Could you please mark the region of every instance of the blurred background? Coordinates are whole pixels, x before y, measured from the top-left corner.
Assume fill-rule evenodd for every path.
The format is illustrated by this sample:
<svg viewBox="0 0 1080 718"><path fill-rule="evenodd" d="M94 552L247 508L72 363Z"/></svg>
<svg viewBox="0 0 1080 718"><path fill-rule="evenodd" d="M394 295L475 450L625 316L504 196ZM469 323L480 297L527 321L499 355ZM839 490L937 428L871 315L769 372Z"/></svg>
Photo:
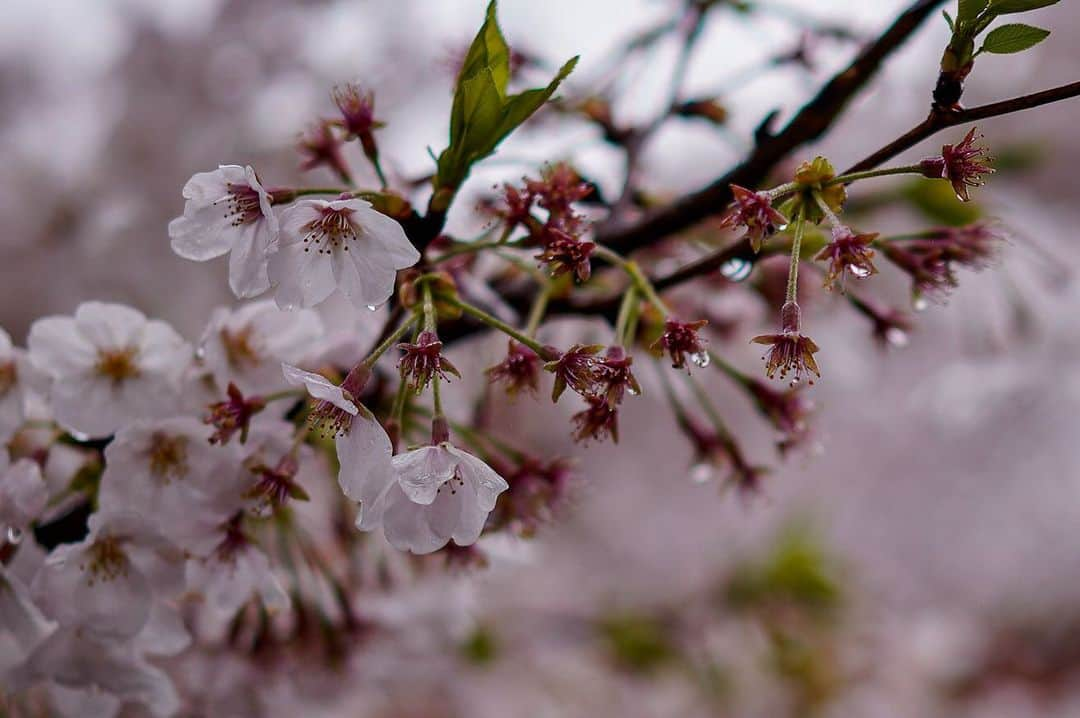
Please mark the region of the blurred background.
<svg viewBox="0 0 1080 718"><path fill-rule="evenodd" d="M204 702L191 715L264 715L489 716L1080 716L1080 381L1080 291L1076 279L1080 137L1075 131L1076 104L1062 103L979 125L1002 168L976 195L977 211L1001 220L1012 238L996 268L964 276L949 303L920 312L906 347L883 352L843 301L819 292L805 310L825 377L814 388L816 449L779 462L766 432L745 402L720 380L701 373L755 463L773 464L760 495L747 501L702 477L658 390L625 405L621 446L574 447L568 437L568 409L524 401L505 410L515 438L541 452L578 455L578 483L560 518L531 541L492 540L483 574L447 574L371 600L370 615L396 630L378 632L350 668L347 684L328 675L288 675L251 685L249 666L209 672L194 658L177 664L181 689ZM181 186L193 173L225 164L252 164L269 186L332 183L324 169L302 175L294 142L309 121L331 113L330 86L355 79L375 90L382 163L399 187L432 171L428 150L443 148L456 63L482 19L484 0L327 1L235 0L4 0L0 22L0 323L21 343L31 321L95 298L130 303L196 339L213 306L230 303L224 262L190 264L171 253L165 225L182 210ZM787 117L907 3L761 0L751 13L716 7L691 62L685 94L719 96L729 114L722 128L699 122L671 123L644 150L643 183L658 197L672 197L715 179L744 153L762 116L777 108ZM499 14L506 36L543 78L574 53L583 59L562 94L581 98L609 79L614 53L631 38L679 12L677 0L502 0ZM820 152L846 167L923 119L948 31L936 17L903 48L820 146L798 151L796 161ZM448 231L470 237L483 225L475 203L496 182L517 180L563 158L610 193L619 190L622 159L594 127L546 112L483 165L454 209ZM1029 16L1054 34L1024 55L980 58L964 99L974 105L1077 80L1080 6L1062 3ZM620 72L616 119L643 122L661 106L675 48L662 42ZM959 209L909 197L859 219L864 231L908 231L947 220ZM730 340L713 346L746 371L760 371L759 351L746 341L771 323L764 305L743 302ZM454 349L467 379L457 391L476 391L480 369L497 360L504 343L487 338ZM902 277L875 278L871 292L895 306L908 301ZM956 127L908 153L917 159L961 138ZM763 70L772 58L797 50L803 59ZM906 191L886 179L870 191Z"/></svg>

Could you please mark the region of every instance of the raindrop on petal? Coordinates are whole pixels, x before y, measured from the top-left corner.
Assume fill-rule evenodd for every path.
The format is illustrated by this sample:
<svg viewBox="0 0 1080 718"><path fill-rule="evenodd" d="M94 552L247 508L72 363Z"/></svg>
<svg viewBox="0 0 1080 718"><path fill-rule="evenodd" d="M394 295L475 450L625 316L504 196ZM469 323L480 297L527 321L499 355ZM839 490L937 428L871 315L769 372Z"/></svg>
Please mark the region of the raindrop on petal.
<svg viewBox="0 0 1080 718"><path fill-rule="evenodd" d="M851 264L847 266L847 270L854 276L858 278L864 278L870 275L870 269L864 266Z"/></svg>
<svg viewBox="0 0 1080 718"><path fill-rule="evenodd" d="M741 282L747 279L750 275L753 269L753 263L744 259L737 257L733 257L722 264L719 269L720 273L729 280L735 282Z"/></svg>
<svg viewBox="0 0 1080 718"><path fill-rule="evenodd" d="M709 367L711 360L710 355L706 352L698 352L690 355L689 357L692 363L699 367L704 368Z"/></svg>

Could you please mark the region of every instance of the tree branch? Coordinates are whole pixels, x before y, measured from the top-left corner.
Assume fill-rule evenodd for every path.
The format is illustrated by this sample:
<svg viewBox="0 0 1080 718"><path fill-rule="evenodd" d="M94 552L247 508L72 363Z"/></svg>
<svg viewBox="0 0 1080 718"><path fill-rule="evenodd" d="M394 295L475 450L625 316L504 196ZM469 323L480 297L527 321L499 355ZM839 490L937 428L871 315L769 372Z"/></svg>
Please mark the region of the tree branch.
<svg viewBox="0 0 1080 718"><path fill-rule="evenodd" d="M933 110L928 117L899 138L891 142L851 167L845 173L871 169L892 158L944 129L961 124L1013 113L1080 96L1080 82L1076 82L1043 91L1006 100L970 108L942 112Z"/></svg>
<svg viewBox="0 0 1080 718"><path fill-rule="evenodd" d="M862 50L849 66L832 78L809 103L802 108L781 132L772 136L764 131L752 153L740 164L708 186L648 215L642 220L628 227L613 228L597 236L600 242L624 253L652 243L663 237L685 229L723 210L731 198L730 183L752 186L760 184L778 163L797 147L819 138L829 129L848 103L877 72L886 58L907 40L944 0L917 0L876 40Z"/></svg>

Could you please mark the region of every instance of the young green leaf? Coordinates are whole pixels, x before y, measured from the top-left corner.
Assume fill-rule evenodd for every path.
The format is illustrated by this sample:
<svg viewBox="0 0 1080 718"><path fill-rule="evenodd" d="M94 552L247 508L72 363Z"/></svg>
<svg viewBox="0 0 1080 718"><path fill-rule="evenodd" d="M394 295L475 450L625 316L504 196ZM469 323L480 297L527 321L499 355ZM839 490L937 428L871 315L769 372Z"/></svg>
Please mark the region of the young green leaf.
<svg viewBox="0 0 1080 718"><path fill-rule="evenodd" d="M958 8L956 20L957 24L967 24L975 20L978 16L987 6L989 0L958 0Z"/></svg>
<svg viewBox="0 0 1080 718"><path fill-rule="evenodd" d="M1010 54L1025 51L1042 41L1050 34L1049 30L1019 23L1003 25L994 29L987 36L980 51L998 54Z"/></svg>
<svg viewBox="0 0 1080 718"><path fill-rule="evenodd" d="M474 163L492 154L499 143L546 102L575 65L577 57L567 62L548 86L508 96L507 89L510 77L510 52L498 24L496 16L496 1L492 0L488 7L485 21L470 48L458 76L451 110L449 146L438 156L434 185L447 202L468 175Z"/></svg>
<svg viewBox="0 0 1080 718"><path fill-rule="evenodd" d="M946 21L949 28L950 32L955 32L955 25L953 20L948 11L944 10L943 9L942 13Z"/></svg>
<svg viewBox="0 0 1080 718"><path fill-rule="evenodd" d="M990 10L996 15L1008 14L1024 12L1050 6L1058 3L1061 0L992 0L990 4Z"/></svg>

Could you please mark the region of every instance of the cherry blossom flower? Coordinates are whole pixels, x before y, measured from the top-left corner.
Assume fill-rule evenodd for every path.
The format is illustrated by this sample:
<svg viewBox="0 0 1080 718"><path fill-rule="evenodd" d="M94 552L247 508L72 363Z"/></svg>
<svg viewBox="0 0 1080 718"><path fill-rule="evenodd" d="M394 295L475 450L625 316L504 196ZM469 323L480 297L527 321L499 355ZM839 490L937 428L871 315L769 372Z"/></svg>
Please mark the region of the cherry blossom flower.
<svg viewBox="0 0 1080 718"><path fill-rule="evenodd" d="M544 230L544 249L535 258L548 265L552 278L573 272L579 282L587 282L591 275L591 265L590 258L596 246L593 242L582 240L558 228L550 227Z"/></svg>
<svg viewBox="0 0 1080 718"><path fill-rule="evenodd" d="M285 312L278 309L272 301L258 301L233 310L218 308L213 312L200 342L204 364L212 372L219 388L234 382L243 394L266 394L281 390L286 384L281 372L281 362L296 363L306 356L312 346L323 336L323 324L318 314L311 310Z"/></svg>
<svg viewBox="0 0 1080 718"><path fill-rule="evenodd" d="M958 199L964 202L970 201L969 188L984 185L982 177L995 171L989 164L988 149L975 144L981 137L974 126L966 135L961 142L955 145L947 144L943 146L941 155L924 159L919 163L925 177L932 178L941 178L949 180Z"/></svg>
<svg viewBox="0 0 1080 718"><path fill-rule="evenodd" d="M50 394L57 422L66 429L95 437L106 437L133 419L166 416L173 412L177 402L179 378L191 361L191 349L168 324L158 320L149 320L139 311L122 305L87 301L78 307L74 317L48 317L35 321L30 330L28 342L31 362L52 379Z"/></svg>
<svg viewBox="0 0 1080 718"><path fill-rule="evenodd" d="M330 169L340 178L347 181L349 173L341 152L342 140L337 137L332 129L331 121L323 120L310 124L297 140L297 148L303 156L303 160L300 166L301 170L308 171L324 165Z"/></svg>
<svg viewBox="0 0 1080 718"><path fill-rule="evenodd" d="M555 378L551 400L556 403L567 387L583 396L595 393L597 386L595 370L598 360L595 355L604 347L598 344L590 345L575 344L570 347L557 358L544 364L545 370L553 373Z"/></svg>
<svg viewBox="0 0 1080 718"><path fill-rule="evenodd" d="M32 594L45 613L66 628L78 629L84 635L107 641L132 639L141 632L151 618L152 605L156 597L176 596L183 588L183 554L157 532L148 519L131 512L109 514L95 513L89 519L89 535L82 542L60 545L50 553L31 585Z"/></svg>
<svg viewBox="0 0 1080 718"><path fill-rule="evenodd" d="M195 555L205 555L215 548L214 529L232 514L243 490L238 480L240 465L239 456L229 447L215 446L209 442L213 430L193 417L179 417L163 420L136 422L120 430L105 450L106 465L99 491L99 508L106 512L130 511L153 520L157 532L177 546Z"/></svg>
<svg viewBox="0 0 1080 718"><path fill-rule="evenodd" d="M46 617L32 599L28 588L19 577L5 567L0 565L0 616L4 617L0 625L0 681L7 685L11 683L11 673L19 668L27 661L34 651L57 628L57 624Z"/></svg>
<svg viewBox="0 0 1080 718"><path fill-rule="evenodd" d="M39 464L31 459L23 458L9 465L8 452L0 450L0 531L5 531L9 540L16 536L41 514L45 507L48 497L48 491Z"/></svg>
<svg viewBox="0 0 1080 718"><path fill-rule="evenodd" d="M485 370L485 374L491 382L500 382L505 385L507 394L514 396L523 390L535 397L538 390L539 382L540 360L539 356L529 348L513 340L509 340L507 354L502 362Z"/></svg>
<svg viewBox="0 0 1080 718"><path fill-rule="evenodd" d="M641 388L631 369L633 357L628 354L622 346L614 345L608 348L603 357L597 360L593 367L593 371L597 384L597 389L612 406L620 404L626 392L635 395L641 394Z"/></svg>
<svg viewBox="0 0 1080 718"><path fill-rule="evenodd" d="M229 275L230 287L237 297L252 297L268 290L267 259L275 250L279 223L272 209L272 198L260 183L252 167L224 165L213 171L195 174L182 189L186 201L183 215L169 222L169 234L173 251L181 257L197 261L206 261L230 252Z"/></svg>
<svg viewBox="0 0 1080 718"><path fill-rule="evenodd" d="M592 440L602 440L610 435L613 442L618 443L618 420L617 409L608 401L606 397L593 395L584 397L587 403L587 408L575 414L571 418L576 427L573 435L575 440L583 443L587 443Z"/></svg>
<svg viewBox="0 0 1080 718"><path fill-rule="evenodd" d="M35 386L41 379L33 369L24 350L14 347L7 332L0 328L0 441L6 441L25 422L28 398Z"/></svg>
<svg viewBox="0 0 1080 718"><path fill-rule="evenodd" d="M460 378L460 373L456 368L442 353L442 343L433 331L421 331L414 343L402 343L397 345L404 353L398 365L403 377L409 381L412 389L419 395L435 377L443 381L449 381L450 374Z"/></svg>
<svg viewBox="0 0 1080 718"><path fill-rule="evenodd" d="M266 402L260 397L245 397L232 381L228 384L226 400L209 405L207 413L202 421L215 429L208 442L215 444L227 444L235 433L240 432L240 442L245 443L254 416L265 408Z"/></svg>
<svg viewBox="0 0 1080 718"><path fill-rule="evenodd" d="M745 235L749 240L755 252L760 251L765 239L787 224L787 218L773 207L770 196L763 192L756 192L734 184L730 186L734 199L734 207L721 219L720 226L725 227L743 226L747 230Z"/></svg>
<svg viewBox="0 0 1080 718"><path fill-rule="evenodd" d="M383 122L376 120L374 116L374 93L370 91L364 92L359 85L350 83L333 88L331 95L341 114L341 119L338 123L345 131L347 138L359 138L366 156L373 158L377 156L377 149L374 138L373 131L384 126Z"/></svg>
<svg viewBox="0 0 1080 718"><path fill-rule="evenodd" d="M446 440L432 445L421 447L394 457L392 474L377 481L368 481L363 488L357 526L360 530L369 531L382 526L387 539L395 548L419 554L431 553L447 544L451 539L459 546L470 546L479 538L489 514L494 509L498 495L508 488L507 482L482 460L455 447Z"/></svg>
<svg viewBox="0 0 1080 718"><path fill-rule="evenodd" d="M785 379L789 373L793 375L792 384L796 384L801 381L803 375L811 372L820 377L820 372L813 355L819 349L812 339L800 333L800 308L795 302L788 302L781 309L782 325L782 334L762 335L753 338L752 342L760 344L770 345L766 359L766 373L771 380L779 370L781 379Z"/></svg>
<svg viewBox="0 0 1080 718"><path fill-rule="evenodd" d="M397 271L414 265L421 257L396 221L374 210L369 202L358 199L341 199L330 201L305 199L299 201L282 211L279 249L270 259L269 276L275 288L275 299L280 308L290 310L318 305L337 289L358 308L381 305L392 295Z"/></svg>
<svg viewBox="0 0 1080 718"><path fill-rule="evenodd" d="M275 613L289 607L289 599L273 570L266 555L241 527L240 515L223 525L217 535L220 541L213 552L205 558L189 561L186 570L186 581L188 594L201 596L215 613L224 618L231 618L245 603L257 596L269 612Z"/></svg>
<svg viewBox="0 0 1080 718"><path fill-rule="evenodd" d="M824 284L826 288L843 287L843 282L848 273L857 278L866 278L878 272L872 260L874 253L870 246L877 237L878 233L857 234L844 225L833 228L831 241L814 257L815 261L825 261L829 263Z"/></svg>
<svg viewBox="0 0 1080 718"><path fill-rule="evenodd" d="M685 368L687 358L699 366L706 366L709 362L705 347L706 342L698 334L701 329L708 324L708 320L700 320L692 322L685 322L669 317L665 322L664 333L652 344L651 349L656 352L661 353L666 352L671 359L673 368Z"/></svg>
<svg viewBox="0 0 1080 718"><path fill-rule="evenodd" d="M312 412L313 421L328 427L335 435L335 446L340 466L338 480L344 495L355 501L371 500L370 485L383 485L391 475L391 462L392 446L388 434L378 421L356 400L370 372L362 363L349 373L342 385L337 386L322 376L287 365L281 367L288 381L295 385L303 385L318 402Z"/></svg>

